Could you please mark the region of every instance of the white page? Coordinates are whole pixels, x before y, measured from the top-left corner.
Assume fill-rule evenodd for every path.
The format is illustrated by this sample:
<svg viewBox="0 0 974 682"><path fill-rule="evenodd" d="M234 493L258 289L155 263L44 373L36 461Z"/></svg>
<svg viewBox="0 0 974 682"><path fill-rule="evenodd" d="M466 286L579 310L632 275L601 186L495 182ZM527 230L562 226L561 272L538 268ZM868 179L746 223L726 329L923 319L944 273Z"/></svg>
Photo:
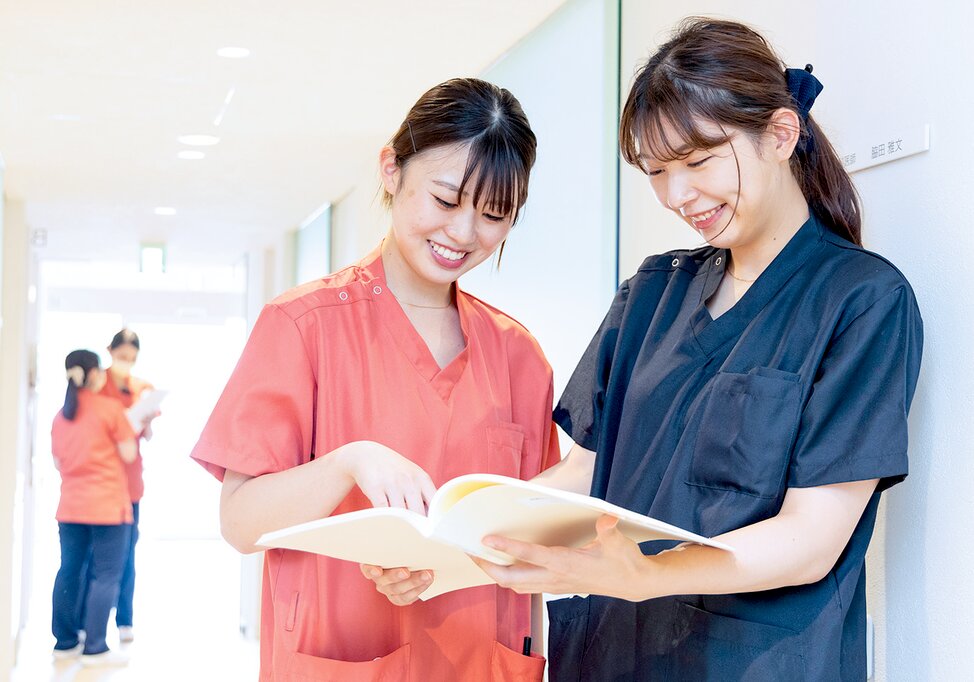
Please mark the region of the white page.
<svg viewBox="0 0 974 682"><path fill-rule="evenodd" d="M140 395L140 399L128 409L126 413L129 421L136 433L141 432L144 427L144 421L159 411L162 401L168 394L168 390L152 390L150 391L145 391Z"/></svg>
<svg viewBox="0 0 974 682"><path fill-rule="evenodd" d="M620 518L619 530L636 542L667 539L695 542L729 550L728 546L597 499L564 491L558 491L528 482L514 481L503 485L491 485L468 493L442 512L443 516L437 520L433 536L497 563L510 564L513 560L507 555L484 547L480 541L487 534L501 535L528 542L549 546L580 547L596 537L595 524L600 516L607 513Z"/></svg>
<svg viewBox="0 0 974 682"><path fill-rule="evenodd" d="M455 589L494 583L462 550L428 538L425 534L427 519L413 512L397 508L373 508L318 520L263 535L257 542L259 546L284 548L321 554L339 559L391 568L403 566L412 570L428 569L433 571L434 581L422 596L424 600Z"/></svg>

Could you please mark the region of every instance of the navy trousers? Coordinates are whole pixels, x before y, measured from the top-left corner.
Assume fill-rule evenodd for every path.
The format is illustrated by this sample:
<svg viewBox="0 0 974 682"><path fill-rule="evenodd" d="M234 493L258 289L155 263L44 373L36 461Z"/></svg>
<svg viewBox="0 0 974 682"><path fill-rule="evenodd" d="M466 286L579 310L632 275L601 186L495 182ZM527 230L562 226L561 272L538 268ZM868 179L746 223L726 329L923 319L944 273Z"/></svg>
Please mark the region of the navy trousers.
<svg viewBox="0 0 974 682"><path fill-rule="evenodd" d="M133 601L135 585L135 547L139 537L139 503L135 501L132 505L133 513L133 523L130 527L131 531L127 545L125 562L121 579L116 614L116 623L118 627L133 626Z"/></svg>
<svg viewBox="0 0 974 682"><path fill-rule="evenodd" d="M130 530L130 535L125 541L125 559L116 606L116 626L121 627L133 625L133 604L135 580L135 546L139 536L138 524L139 520L139 503L133 503L133 524L127 526ZM84 623L88 586L91 580L91 574L88 568L89 563L86 559L84 573L84 581L79 594L78 613L78 621Z"/></svg>
<svg viewBox="0 0 974 682"><path fill-rule="evenodd" d="M107 651L106 632L110 610L117 600L126 554L126 545L131 533L129 524L117 525L99 525L59 523L61 551L61 565L54 584L52 630L56 640L55 649L70 649L78 644L78 631L84 629L87 634L84 653L95 654ZM78 602L85 578L85 559L89 562L88 572L90 579L85 600L84 621L79 620Z"/></svg>

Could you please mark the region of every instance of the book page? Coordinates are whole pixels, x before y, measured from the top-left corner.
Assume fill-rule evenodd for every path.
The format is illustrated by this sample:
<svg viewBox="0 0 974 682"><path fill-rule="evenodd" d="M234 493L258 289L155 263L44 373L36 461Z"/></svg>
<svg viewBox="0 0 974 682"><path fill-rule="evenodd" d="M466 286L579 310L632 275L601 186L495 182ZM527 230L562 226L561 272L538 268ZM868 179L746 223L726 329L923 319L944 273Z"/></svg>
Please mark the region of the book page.
<svg viewBox="0 0 974 682"><path fill-rule="evenodd" d="M413 512L397 508L373 508L325 518L263 535L258 541L259 546L292 549L360 563L368 563L386 568L405 567L411 570L431 569L435 580L422 596L424 600L455 589L493 583L491 579L476 566L464 552L426 536L427 519Z"/></svg>
<svg viewBox="0 0 974 682"><path fill-rule="evenodd" d="M636 542L664 539L690 541L726 549L727 546L654 519L618 507L602 500L512 479L510 483L481 487L459 499L436 520L434 536L462 548L467 552L501 564L510 565L512 557L483 546L480 541L485 534L497 534L528 542L550 546L579 547L595 539L595 523L602 514L611 514L620 518L619 530Z"/></svg>
<svg viewBox="0 0 974 682"><path fill-rule="evenodd" d="M163 400L168 394L168 390L152 390L143 392L139 400L126 411L126 414L130 423L137 434L144 428L144 420L155 414L159 409Z"/></svg>

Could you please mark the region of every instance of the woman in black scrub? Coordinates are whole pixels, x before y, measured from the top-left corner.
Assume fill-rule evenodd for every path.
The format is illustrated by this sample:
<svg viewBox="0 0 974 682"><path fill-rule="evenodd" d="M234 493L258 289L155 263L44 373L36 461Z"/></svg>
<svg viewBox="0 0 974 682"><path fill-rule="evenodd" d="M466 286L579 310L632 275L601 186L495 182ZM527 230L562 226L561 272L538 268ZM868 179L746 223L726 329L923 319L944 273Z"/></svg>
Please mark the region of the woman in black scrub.
<svg viewBox="0 0 974 682"><path fill-rule="evenodd" d="M497 581L520 592L591 594L549 603L552 680L865 680L865 559L881 493L907 475L907 415L917 382L922 342L921 320L912 290L902 274L885 259L862 248L858 197L833 148L808 112L822 87L810 70L786 69L762 37L742 24L690 18L638 73L621 118L623 158L646 173L657 198L708 243L705 247L650 256L621 288L556 407L555 419L577 443L563 462L539 477L543 483L588 493L734 546L734 553L697 545L634 544L615 530L612 517L599 521L597 540L583 549L535 546L491 536L485 542L520 559L510 568L480 562Z"/></svg>

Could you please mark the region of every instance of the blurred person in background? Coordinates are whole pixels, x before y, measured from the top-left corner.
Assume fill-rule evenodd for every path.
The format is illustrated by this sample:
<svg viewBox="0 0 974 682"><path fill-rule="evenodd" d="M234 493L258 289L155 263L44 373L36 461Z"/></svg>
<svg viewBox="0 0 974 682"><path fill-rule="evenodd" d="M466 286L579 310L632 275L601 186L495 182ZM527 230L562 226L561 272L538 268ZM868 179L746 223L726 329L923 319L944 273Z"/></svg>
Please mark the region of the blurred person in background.
<svg viewBox="0 0 974 682"><path fill-rule="evenodd" d="M106 641L107 624L111 608L116 601L131 533L132 507L125 467L137 458L136 435L120 402L99 394L108 380L96 354L87 350L75 350L68 354L65 361L68 383L63 407L55 417L52 429L52 452L62 480L60 500L56 515L59 525L61 564L54 585L52 630L56 640L54 655L58 659L80 656L84 665L122 664L126 658L109 650ZM84 620L80 622L78 605L84 582L86 560L89 579L85 596Z"/></svg>
<svg viewBox="0 0 974 682"><path fill-rule="evenodd" d="M150 440L152 436L151 418L143 423L143 427L136 440L136 458L125 466L133 513L131 533L126 550L126 558L117 601L116 620L120 642L127 643L134 640L133 619L133 603L135 584L135 549L139 536L140 502L144 493L143 462L139 446L140 439ZM107 379L99 394L119 401L126 410L139 400L144 392L154 390L153 384L132 376L132 368L137 360L140 349L140 341L137 334L126 328L115 334L108 348L112 361L107 370Z"/></svg>

